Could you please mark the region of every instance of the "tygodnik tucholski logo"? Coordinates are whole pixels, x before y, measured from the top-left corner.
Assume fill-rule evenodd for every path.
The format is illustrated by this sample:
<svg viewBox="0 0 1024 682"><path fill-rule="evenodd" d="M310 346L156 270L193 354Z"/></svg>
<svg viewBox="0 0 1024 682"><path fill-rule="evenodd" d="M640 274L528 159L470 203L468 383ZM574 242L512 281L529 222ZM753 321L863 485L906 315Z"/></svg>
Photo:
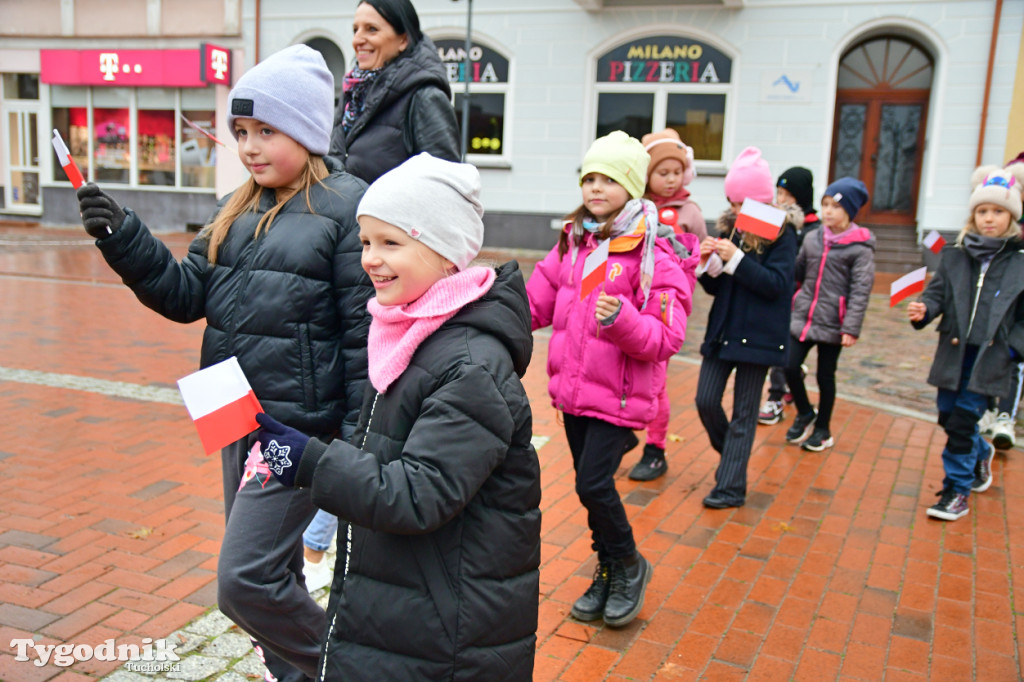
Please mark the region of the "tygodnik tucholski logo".
<svg viewBox="0 0 1024 682"><path fill-rule="evenodd" d="M11 640L9 646L16 651L15 661L31 661L36 667L42 667L50 663L58 667L66 667L78 662L94 659L102 661L125 661L124 668L131 671L154 674L161 672L180 672L178 662L181 658L173 652L177 644L161 639L142 638L141 644L115 644L114 639L107 639L95 647L85 644L66 643L57 645L49 644L37 644L35 639L22 638ZM30 656L30 652L36 653L34 658Z"/></svg>

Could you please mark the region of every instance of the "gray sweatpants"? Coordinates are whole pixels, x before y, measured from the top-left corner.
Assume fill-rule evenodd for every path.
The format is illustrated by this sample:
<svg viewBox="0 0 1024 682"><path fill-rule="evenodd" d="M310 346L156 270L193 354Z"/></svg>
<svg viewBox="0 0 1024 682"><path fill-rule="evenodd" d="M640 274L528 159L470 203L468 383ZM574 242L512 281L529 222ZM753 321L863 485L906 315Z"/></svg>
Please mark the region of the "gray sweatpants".
<svg viewBox="0 0 1024 682"><path fill-rule="evenodd" d="M316 667L326 629L326 614L306 591L303 575L302 534L316 512L308 490L287 488L279 483L265 467L256 470L251 463L247 474L246 461L255 435L251 435L222 450L225 509L227 522L218 565L218 603L220 610L252 637L270 672L281 682L303 682L316 676ZM244 475L248 478L240 487Z"/></svg>

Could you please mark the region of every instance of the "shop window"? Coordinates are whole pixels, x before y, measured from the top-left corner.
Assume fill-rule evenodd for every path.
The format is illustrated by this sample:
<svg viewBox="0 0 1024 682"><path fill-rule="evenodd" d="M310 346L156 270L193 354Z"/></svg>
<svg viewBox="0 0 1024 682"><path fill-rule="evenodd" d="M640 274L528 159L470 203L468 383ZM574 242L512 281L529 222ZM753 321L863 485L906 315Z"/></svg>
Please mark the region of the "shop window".
<svg viewBox="0 0 1024 682"><path fill-rule="evenodd" d="M65 140L73 157L86 178L97 182L118 183L155 187L214 188L215 143L201 131L212 135L215 128L215 98L211 89L119 88L96 88L51 86L51 124ZM66 181L63 170L54 163L53 181Z"/></svg>
<svg viewBox="0 0 1024 682"><path fill-rule="evenodd" d="M74 160L86 179L92 178L89 154L88 89L83 87L51 86L51 123L65 141ZM53 181L67 181L66 175L59 164L53 163Z"/></svg>
<svg viewBox="0 0 1024 682"><path fill-rule="evenodd" d="M15 73L6 73L2 75L2 89L3 99L8 100L39 100L39 78L37 74Z"/></svg>
<svg viewBox="0 0 1024 682"><path fill-rule="evenodd" d="M721 164L723 160L725 121L731 85L731 59L715 48L705 43L680 36L661 35L644 37L619 44L598 57L596 85L597 103L595 138L616 130L622 130L637 138L649 132L667 127L675 128L686 143L693 147L696 161Z"/></svg>
<svg viewBox="0 0 1024 682"><path fill-rule="evenodd" d="M509 83L509 60L498 52L482 44L473 43L470 50L470 95L467 161L480 165L493 165L495 161L508 163L507 151L508 144L505 120ZM465 41L457 39L440 39L434 41L441 59L445 66L452 91L456 117L461 131L466 78Z"/></svg>

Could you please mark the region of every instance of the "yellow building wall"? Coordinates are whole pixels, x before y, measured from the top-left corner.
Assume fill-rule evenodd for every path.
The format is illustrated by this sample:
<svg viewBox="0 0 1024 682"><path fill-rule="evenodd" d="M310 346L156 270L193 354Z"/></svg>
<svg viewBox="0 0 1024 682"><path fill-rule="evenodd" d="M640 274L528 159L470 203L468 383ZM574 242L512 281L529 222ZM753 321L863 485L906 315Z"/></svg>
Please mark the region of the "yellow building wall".
<svg viewBox="0 0 1024 682"><path fill-rule="evenodd" d="M1003 161L1016 157L1018 153L1024 151L1024 39L1020 43L1011 105L1007 127L1007 133Z"/></svg>

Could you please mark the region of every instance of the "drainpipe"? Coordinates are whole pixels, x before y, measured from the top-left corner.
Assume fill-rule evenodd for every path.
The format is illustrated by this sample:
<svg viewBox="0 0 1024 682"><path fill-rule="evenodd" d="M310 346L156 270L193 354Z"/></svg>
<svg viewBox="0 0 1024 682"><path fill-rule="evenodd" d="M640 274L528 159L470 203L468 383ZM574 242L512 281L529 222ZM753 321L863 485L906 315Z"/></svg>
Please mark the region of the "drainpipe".
<svg viewBox="0 0 1024 682"><path fill-rule="evenodd" d="M255 44L253 47L253 67L259 63L259 36L260 14L260 10L259 6L260 0L256 0L256 16L254 20L256 27L253 31L253 41ZM988 63L989 72L991 72L992 66L992 60L989 56ZM1001 3L1003 0L997 0ZM996 16L998 16L998 12L996 12Z"/></svg>
<svg viewBox="0 0 1024 682"><path fill-rule="evenodd" d="M988 106L990 94L995 54L997 45L998 31L1003 0L996 0L989 54L984 90L978 142L975 165L976 167L981 165L987 124Z"/></svg>

